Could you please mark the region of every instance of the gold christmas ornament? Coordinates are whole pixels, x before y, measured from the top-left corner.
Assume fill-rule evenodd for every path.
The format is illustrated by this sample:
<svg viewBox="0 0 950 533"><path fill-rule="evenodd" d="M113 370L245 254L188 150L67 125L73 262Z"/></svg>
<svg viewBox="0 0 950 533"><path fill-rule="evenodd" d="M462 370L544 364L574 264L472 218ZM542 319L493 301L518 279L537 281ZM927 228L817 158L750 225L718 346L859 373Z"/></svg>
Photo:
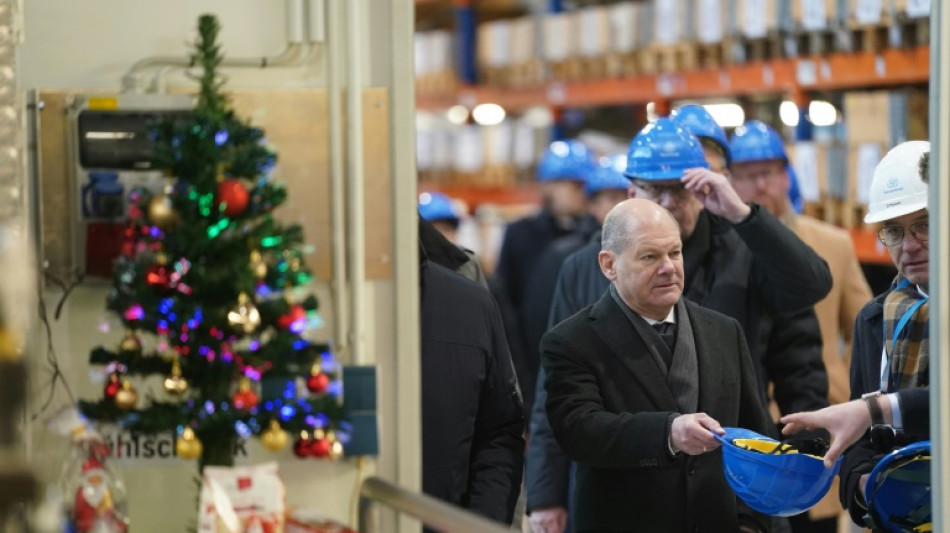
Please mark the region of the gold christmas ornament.
<svg viewBox="0 0 950 533"><path fill-rule="evenodd" d="M127 328L125 336L119 345L119 351L140 355L142 351L142 345L140 339L135 335L133 330Z"/></svg>
<svg viewBox="0 0 950 533"><path fill-rule="evenodd" d="M156 253L155 259L155 263L158 265L163 266L167 265L167 256L164 252L160 251Z"/></svg>
<svg viewBox="0 0 950 533"><path fill-rule="evenodd" d="M178 360L174 360L171 372L171 376L165 379L163 384L164 390L170 394L177 395L187 392L188 386L187 380L183 378L180 364Z"/></svg>
<svg viewBox="0 0 950 533"><path fill-rule="evenodd" d="M332 460L339 460L343 455L344 451L342 443L336 439L334 431L328 431L327 438L332 442L330 449L328 457Z"/></svg>
<svg viewBox="0 0 950 533"><path fill-rule="evenodd" d="M174 227L178 223L179 216L173 207L170 197L164 193L153 197L148 206L148 218L151 223L164 230Z"/></svg>
<svg viewBox="0 0 950 533"><path fill-rule="evenodd" d="M268 270L267 265L263 260L262 256L259 251L255 250L251 252L250 257L251 269L256 278L261 280L265 278Z"/></svg>
<svg viewBox="0 0 950 533"><path fill-rule="evenodd" d="M177 440L175 446L175 451L178 456L184 459L196 459L202 454L202 444L190 427L185 427L181 435Z"/></svg>
<svg viewBox="0 0 950 533"><path fill-rule="evenodd" d="M261 317L259 312L244 292L239 295L237 306L228 312L228 321L231 327L240 330L246 334L251 334L261 325Z"/></svg>
<svg viewBox="0 0 950 533"><path fill-rule="evenodd" d="M135 407L138 397L137 393L132 386L131 382L123 379L121 389L117 392L114 400L117 407L123 410L130 410Z"/></svg>
<svg viewBox="0 0 950 533"><path fill-rule="evenodd" d="M261 444L268 450L274 452L278 452L286 447L288 440L288 435L280 426L277 420L271 420L269 428L261 434Z"/></svg>

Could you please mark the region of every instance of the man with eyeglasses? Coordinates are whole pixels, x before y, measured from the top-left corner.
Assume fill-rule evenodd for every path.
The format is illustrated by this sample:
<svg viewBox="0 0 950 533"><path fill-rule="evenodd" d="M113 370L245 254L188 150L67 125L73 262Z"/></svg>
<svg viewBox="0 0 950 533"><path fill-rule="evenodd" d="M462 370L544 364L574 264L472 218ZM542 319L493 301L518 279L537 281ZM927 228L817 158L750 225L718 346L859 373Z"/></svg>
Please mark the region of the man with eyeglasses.
<svg viewBox="0 0 950 533"><path fill-rule="evenodd" d="M780 220L828 263L834 282L831 292L813 308L820 328L822 357L828 377L828 402L834 404L848 401L850 394L849 381L850 349L854 322L861 308L871 299L872 295L854 251L851 238L844 230L808 216L798 215L793 207L791 193L794 176L781 135L771 127L757 120L751 120L736 129L730 141L732 160L731 183L742 200L759 204ZM843 511L836 497L837 490L832 490L808 512L789 518L794 533L836 533L839 519ZM795 412L798 406L785 405L786 409L777 409L782 415Z"/></svg>
<svg viewBox="0 0 950 533"><path fill-rule="evenodd" d="M769 376L781 376L797 383L800 389L789 393L783 390L779 402L794 401L796 407L788 412L827 406L827 378L821 361L819 332L813 313L809 326L784 321L784 335L773 335L779 314L806 312L832 288L828 267L820 257L764 209L743 203L724 175L709 170L710 164L702 158L686 161L673 139L685 129L674 119L661 119L643 129L629 146L627 178L631 180L629 197L646 199L665 207L677 220L683 240L684 295L687 299L737 319L743 327L760 383L761 399L766 400ZM528 468L528 506L531 512L565 508L569 494L567 479L569 461L550 436L550 427L542 411L536 408L531 417ZM548 323L551 327L598 300L610 284L598 267L599 243L591 243L569 257L562 267ZM703 151L706 158L720 157L729 162L728 144L722 131L709 116L703 127L691 127L709 141ZM773 358L774 365L766 370L765 353L791 347L792 351L803 342L808 346L794 355ZM541 472L558 491L547 490L542 494L533 491L532 471ZM648 176L630 172L634 160L641 169L645 163L656 168ZM719 138L719 150L710 150L708 146ZM535 528L535 532L549 533L558 529ZM543 377L539 377L538 393L542 393ZM531 461L546 461L543 467ZM543 446L543 453L531 452Z"/></svg>
<svg viewBox="0 0 950 533"><path fill-rule="evenodd" d="M927 141L908 141L889 151L875 169L870 188L869 209L864 222L882 224L876 235L886 247L899 273L890 289L866 304L856 320L851 365L851 401L810 413L800 413L784 417L786 435L803 429L822 427L829 430L835 439L825 459L829 465L847 448L841 468L841 501L858 525L874 527L867 510L864 489L868 475L884 454L907 443L928 438L929 434L929 337L929 249L926 168L930 146Z"/></svg>

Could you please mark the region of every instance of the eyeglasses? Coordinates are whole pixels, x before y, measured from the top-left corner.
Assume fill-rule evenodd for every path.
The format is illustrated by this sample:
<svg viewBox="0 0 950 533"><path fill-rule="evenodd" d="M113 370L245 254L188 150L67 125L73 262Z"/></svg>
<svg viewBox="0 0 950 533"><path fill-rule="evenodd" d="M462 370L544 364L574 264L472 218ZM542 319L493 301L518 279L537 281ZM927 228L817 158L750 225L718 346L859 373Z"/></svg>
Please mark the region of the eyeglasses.
<svg viewBox="0 0 950 533"><path fill-rule="evenodd" d="M738 172L733 171L731 177L733 184L741 186L752 185L757 183L761 180L770 181L780 176L782 174L776 168L769 168L764 170L751 171L743 169L742 171Z"/></svg>
<svg viewBox="0 0 950 533"><path fill-rule="evenodd" d="M903 226L897 225L886 225L877 230L877 235L880 241L885 245L890 247L899 245L903 242L906 232ZM929 221L920 221L910 225L909 229L914 238L919 241L925 243L929 241Z"/></svg>
<svg viewBox="0 0 950 533"><path fill-rule="evenodd" d="M677 183L668 185L659 185L639 180L634 180L633 185L645 192L649 196L657 199L665 195L667 195L672 198L676 198L681 197L687 193L686 189L681 183Z"/></svg>

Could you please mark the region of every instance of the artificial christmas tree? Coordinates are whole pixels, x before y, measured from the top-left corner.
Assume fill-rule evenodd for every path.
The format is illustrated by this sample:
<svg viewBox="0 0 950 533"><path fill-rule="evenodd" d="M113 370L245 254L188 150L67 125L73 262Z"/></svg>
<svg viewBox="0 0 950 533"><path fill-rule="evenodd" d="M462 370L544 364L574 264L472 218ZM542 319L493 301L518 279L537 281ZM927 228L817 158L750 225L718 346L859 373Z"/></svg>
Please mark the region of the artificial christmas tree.
<svg viewBox="0 0 950 533"><path fill-rule="evenodd" d="M101 400L80 402L81 412L94 421L116 423L134 433L155 433L178 430L178 455L199 456L201 469L208 465L228 466L233 463L232 450L238 437L265 434L268 449L279 450L287 440L276 432L321 434L321 447L339 450L347 432L339 423L342 410L336 364L327 347L306 341L301 335L318 323L316 298L298 294L313 279L302 258L303 234L299 225L281 225L271 214L286 198L286 191L270 177L277 156L265 146L263 132L236 117L223 94L217 69L222 59L216 39L220 27L213 15L200 16L194 60L202 69L197 107L187 117L162 121L153 127L154 164L169 177L164 191L155 194L139 188L130 194L129 224L107 302L108 309L118 315L128 331L115 350L100 346L89 355L91 364L108 365L110 378ZM165 376L159 397L128 379L152 375ZM143 350L143 338L157 336L156 350ZM307 381L315 375L323 375L320 388ZM335 457L340 453L322 453L313 455Z"/></svg>

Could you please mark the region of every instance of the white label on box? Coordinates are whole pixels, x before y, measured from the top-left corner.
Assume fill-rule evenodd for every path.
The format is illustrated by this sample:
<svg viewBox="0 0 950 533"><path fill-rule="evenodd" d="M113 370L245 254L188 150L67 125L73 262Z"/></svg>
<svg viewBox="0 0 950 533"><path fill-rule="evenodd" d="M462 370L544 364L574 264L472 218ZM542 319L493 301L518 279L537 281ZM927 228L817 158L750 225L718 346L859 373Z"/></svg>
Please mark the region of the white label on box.
<svg viewBox="0 0 950 533"><path fill-rule="evenodd" d="M472 125L462 127L458 131L455 140L454 158L455 164L455 169L461 172L468 172L472 173L480 171L484 164L484 155L482 133L480 128Z"/></svg>
<svg viewBox="0 0 950 533"><path fill-rule="evenodd" d="M811 202L820 200L820 186L818 174L818 166L817 149L814 143L810 142L802 142L795 145L793 167L795 171L802 199L806 202Z"/></svg>
<svg viewBox="0 0 950 533"><path fill-rule="evenodd" d="M722 41L723 35L723 15L722 4L720 0L698 0L698 4L697 8L698 12L697 25L698 35L701 42L709 44Z"/></svg>
<svg viewBox="0 0 950 533"><path fill-rule="evenodd" d="M931 8L931 0L907 0L907 15L911 18L921 18L930 16Z"/></svg>
<svg viewBox="0 0 950 533"><path fill-rule="evenodd" d="M636 5L631 2L624 2L613 5L608 8L608 14L610 21L610 25L611 47L613 51L622 53L631 52L636 49L637 39L637 30Z"/></svg>
<svg viewBox="0 0 950 533"><path fill-rule="evenodd" d="M817 70L814 61L810 60L799 60L796 65L796 79L800 85L814 85L817 80Z"/></svg>
<svg viewBox="0 0 950 533"><path fill-rule="evenodd" d="M488 61L489 66L494 67L504 67L509 65L511 42L511 31L510 24L506 21L500 21L491 23L489 52Z"/></svg>
<svg viewBox="0 0 950 533"><path fill-rule="evenodd" d="M853 193L859 203L866 204L869 202L869 190L875 168L882 158L880 145L876 143L863 143L858 145L856 161L857 169L855 169L857 178L856 182L857 190Z"/></svg>
<svg viewBox="0 0 950 533"><path fill-rule="evenodd" d="M855 13L855 18L858 24L868 25L877 24L881 21L882 16L883 0L856 0Z"/></svg>
<svg viewBox="0 0 950 533"><path fill-rule="evenodd" d="M568 37L569 23L567 16L562 14L556 14L554 15L548 15L544 20L544 42L545 58L552 61L561 61L567 59L570 52L568 44L570 41Z"/></svg>
<svg viewBox="0 0 950 533"><path fill-rule="evenodd" d="M429 39L431 67L432 71L436 73L441 73L452 69L452 36L448 31L440 30L431 32Z"/></svg>
<svg viewBox="0 0 950 533"><path fill-rule="evenodd" d="M744 8L742 12L742 22L741 20L743 34L748 38L763 38L767 36L767 0L744 0Z"/></svg>
<svg viewBox="0 0 950 533"><path fill-rule="evenodd" d="M826 29L827 23L827 14L825 10L825 0L797 0L801 2L802 10L802 25L804 29L809 31Z"/></svg>
<svg viewBox="0 0 950 533"><path fill-rule="evenodd" d="M681 30L680 31L681 20L681 16L679 8L680 2L685 0L656 0L655 9L655 25L654 23L655 40L661 44L671 44L680 40Z"/></svg>

